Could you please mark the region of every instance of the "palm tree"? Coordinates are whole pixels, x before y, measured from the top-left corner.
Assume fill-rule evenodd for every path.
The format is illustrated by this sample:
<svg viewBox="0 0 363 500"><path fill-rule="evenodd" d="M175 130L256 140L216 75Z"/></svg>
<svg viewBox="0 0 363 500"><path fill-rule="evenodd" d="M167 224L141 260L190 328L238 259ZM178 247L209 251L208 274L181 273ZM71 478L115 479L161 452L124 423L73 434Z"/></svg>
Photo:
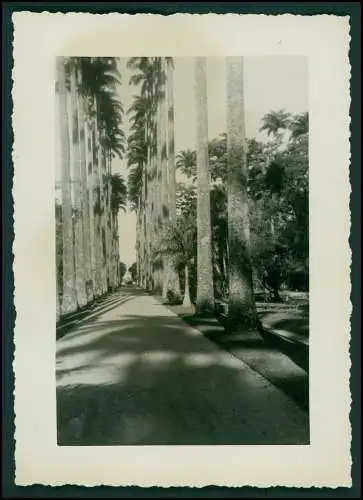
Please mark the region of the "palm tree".
<svg viewBox="0 0 363 500"><path fill-rule="evenodd" d="M174 122L174 85L173 81L174 67L173 59L169 57L166 60L167 67L166 72L166 76L167 114L167 177L169 197L169 217L172 224L176 224L176 174L175 151ZM180 287L179 278L175 271L175 267L171 259L169 263L169 282L168 284L174 296L178 297L180 294Z"/></svg>
<svg viewBox="0 0 363 500"><path fill-rule="evenodd" d="M71 118L72 154L72 162L74 181L74 200L75 214L73 219L74 223L75 247L75 272L76 278L75 282L76 288L77 300L79 307L84 307L87 303L85 266L84 243L84 231L83 192L81 166L80 146L79 115L78 117L79 105L77 91L77 69L73 59L70 59L69 63L71 98Z"/></svg>
<svg viewBox="0 0 363 500"><path fill-rule="evenodd" d="M61 310L63 314L74 312L77 308L77 300L75 286L74 251L73 236L72 207L71 182L70 161L70 142L68 116L66 73L65 65L67 61L62 57L57 57L57 76L59 103L60 137L61 170L62 176L62 249L63 285Z"/></svg>
<svg viewBox="0 0 363 500"><path fill-rule="evenodd" d="M227 187L228 205L229 266L229 288L228 327L232 331L241 325L248 328L255 326L257 317L255 306L252 279L252 269L249 248L249 219L247 189L247 169L244 112L243 73L243 57L227 57L227 121L228 179Z"/></svg>
<svg viewBox="0 0 363 500"><path fill-rule="evenodd" d="M107 243L106 248L107 269L108 281L108 288L115 288L116 271L114 265L113 251L114 243L113 217L111 207L112 185L112 159L117 156L122 159L125 151L124 144L125 135L121 129L123 109L122 105L117 95L112 92L103 93L100 108L100 120L103 132L103 145L105 166L105 216L106 238Z"/></svg>
<svg viewBox="0 0 363 500"><path fill-rule="evenodd" d="M150 101L148 96L135 96L133 103L128 112L131 116L131 129L132 133L128 138L127 164L130 169L128 177L128 195L131 206L137 215L137 246L139 279L143 287L148 288L150 282L151 272L150 268L151 262L149 241L147 237L150 231L152 212L152 198L151 185L152 181L150 171L151 146L150 137Z"/></svg>
<svg viewBox="0 0 363 500"><path fill-rule="evenodd" d="M289 127L291 131L291 139L295 139L303 135L308 133L309 129L309 117L308 112L305 112L294 116L293 117L289 125Z"/></svg>
<svg viewBox="0 0 363 500"><path fill-rule="evenodd" d="M186 177L191 178L196 178L196 168L197 164L196 151L188 149L189 150L180 151L177 156L176 161L176 166Z"/></svg>
<svg viewBox="0 0 363 500"><path fill-rule="evenodd" d="M160 125L159 115L160 105L160 58L133 58L128 61L128 67L139 71L130 78L130 84L141 85L141 94L138 99L134 99L134 105L139 101L137 110L135 106L133 121L136 126L134 133L139 130L136 141L140 144L146 144L146 161L144 167L142 191L140 199L141 203L140 207L144 214L145 258L145 271L147 288L151 290L153 286L152 281L154 280L160 289L159 274L156 270L152 260L153 251L152 246L153 237L158 233L161 212L160 193L161 160Z"/></svg>
<svg viewBox="0 0 363 500"><path fill-rule="evenodd" d="M262 118L263 124L260 129L260 131L266 131L269 137L272 133L276 138L278 135L280 130L285 130L289 128L291 117L290 113L285 112L283 109L278 111L272 111L268 113Z"/></svg>
<svg viewBox="0 0 363 500"><path fill-rule="evenodd" d="M111 178L111 184L112 188L111 195L112 233L112 238L111 267L113 278L112 286L115 287L120 285L119 260L119 239L118 216L120 210L126 211L127 189L123 177L118 174L113 174Z"/></svg>
<svg viewBox="0 0 363 500"><path fill-rule="evenodd" d="M82 200L83 228L83 242L84 264L86 292L86 299L88 303L93 300L92 260L91 226L90 217L91 219L89 200L89 186L87 156L88 158L88 132L86 115L87 111L85 97L82 91L82 73L80 64L76 63L75 68L77 80L77 113L79 136L80 164Z"/></svg>
<svg viewBox="0 0 363 500"><path fill-rule="evenodd" d="M175 223L169 222L165 224L159 241L159 245L155 252L156 256L170 256L174 264L174 270L183 270L184 276L184 288L183 307L189 307L192 305L190 295L190 285L189 274L190 266L195 262L196 238L197 238L195 221L193 217L179 217ZM178 295L173 297L178 298Z"/></svg>
<svg viewBox="0 0 363 500"><path fill-rule="evenodd" d="M206 57L197 57L195 60L195 91L196 113L197 157L197 188L198 192L197 201L197 228L198 232L197 277L197 289L196 310L198 314L207 313L213 311L214 307L213 273L212 260L211 231L210 198L210 179L208 155L208 121L207 98Z"/></svg>
<svg viewBox="0 0 363 500"><path fill-rule="evenodd" d="M156 138L157 150L156 171L155 194L155 204L156 210L155 212L153 236L155 246L158 246L157 239L161 231L164 217L164 202L166 202L165 211L167 208L167 200L164 198L167 196L166 179L165 175L166 173L164 141L165 120L164 105L165 100L164 95L164 80L163 63L162 58L155 58L154 64L155 70L154 104L156 108ZM164 260L154 260L154 275L155 291L162 294L165 290L164 285L167 277L163 275L166 268Z"/></svg>
<svg viewBox="0 0 363 500"><path fill-rule="evenodd" d="M90 190L90 205L92 206L91 217L94 221L93 239L95 247L94 252L95 270L94 274L95 280L96 296L107 292L107 275L110 280L110 254L109 250L110 230L110 144L115 151L119 150L119 145L115 145L115 140L120 134L120 116L122 112L122 106L115 97L115 91L120 82L120 74L117 68L117 58L80 58L80 62L82 74L82 90L87 97L90 120L91 137L88 145L92 150L91 154L93 166L89 171L89 177L94 190Z"/></svg>

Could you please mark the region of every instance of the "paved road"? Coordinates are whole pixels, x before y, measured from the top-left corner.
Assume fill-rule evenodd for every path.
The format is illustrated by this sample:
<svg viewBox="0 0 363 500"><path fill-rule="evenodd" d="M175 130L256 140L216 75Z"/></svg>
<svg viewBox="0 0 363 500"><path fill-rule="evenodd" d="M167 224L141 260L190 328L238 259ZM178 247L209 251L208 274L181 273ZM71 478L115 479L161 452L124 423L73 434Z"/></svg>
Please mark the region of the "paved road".
<svg viewBox="0 0 363 500"><path fill-rule="evenodd" d="M62 445L192 445L252 444L308 444L308 416L282 392L235 357L219 348L208 340L198 331L188 326L178 317L152 297L136 290L127 300L87 323L80 325L57 341L57 387L58 443Z"/></svg>

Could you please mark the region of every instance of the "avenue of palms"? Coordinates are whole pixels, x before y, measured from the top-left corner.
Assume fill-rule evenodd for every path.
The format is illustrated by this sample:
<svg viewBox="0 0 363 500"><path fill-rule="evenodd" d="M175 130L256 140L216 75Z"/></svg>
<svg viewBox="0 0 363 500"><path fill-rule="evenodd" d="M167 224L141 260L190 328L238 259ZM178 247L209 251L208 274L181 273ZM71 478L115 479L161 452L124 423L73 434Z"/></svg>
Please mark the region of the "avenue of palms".
<svg viewBox="0 0 363 500"><path fill-rule="evenodd" d="M168 307L181 317L188 315L190 322L210 324L217 318L227 335L263 343L257 302L262 300L281 302L284 289L307 291L308 257L308 113L292 115L284 110L266 110L259 129L267 135L267 143L246 137L243 57L226 57L225 76L226 129L211 141L208 130L208 109L214 104L208 100L207 57L198 57L193 61L195 122L186 124L195 130L195 144L186 150L176 149L174 101L175 60L169 57L134 57L127 60L128 78L119 73L118 58L57 58L57 100L61 178L61 200L56 200L57 284L57 320L58 328L85 311L93 317L99 307L100 315L93 326L83 327L83 356L94 341L100 344L103 357L110 354L125 360L133 347L147 356L165 351L168 356L179 347L183 359L193 359L193 348L182 321L166 312ZM127 268L119 259L122 252L118 214L120 210L134 212L136 226L135 263L129 268L134 286L125 286L123 279ZM186 389L170 367L169 374L181 391L186 390L186 400L197 406L195 419L203 419L197 393L208 380L193 385L184 365L180 369L190 383ZM67 367L69 362L65 353L74 349L81 357L76 334L59 335L59 363ZM124 390L133 392L135 386L147 387L148 375L137 365L137 376ZM219 359L202 339L195 344L203 359ZM123 84L133 89L132 104L125 110L120 98ZM262 421L257 440L263 443L266 409L264 404L256 410ZM127 164L127 179L113 170L116 156ZM290 429L282 442L290 442L296 431L297 442L304 442L306 427L302 432ZM249 441L240 424L230 433ZM175 443L184 436L180 421L169 424L180 434ZM212 442L222 444L227 431L223 430ZM234 413L232 398L226 402L226 412ZM95 362L100 373L106 370L103 360ZM193 431L184 439L199 443ZM120 411L114 399L110 399L114 411ZM98 435L99 444L113 444L105 440ZM209 402L217 413L215 397ZM221 413L214 422L225 422ZM271 443L276 442L277 435L271 433ZM140 433L134 444L143 443ZM178 171L185 181L177 182ZM231 385L237 390L242 380ZM218 378L217 368L210 376ZM125 353L120 349L124 337ZM123 123L129 121L127 133Z"/></svg>

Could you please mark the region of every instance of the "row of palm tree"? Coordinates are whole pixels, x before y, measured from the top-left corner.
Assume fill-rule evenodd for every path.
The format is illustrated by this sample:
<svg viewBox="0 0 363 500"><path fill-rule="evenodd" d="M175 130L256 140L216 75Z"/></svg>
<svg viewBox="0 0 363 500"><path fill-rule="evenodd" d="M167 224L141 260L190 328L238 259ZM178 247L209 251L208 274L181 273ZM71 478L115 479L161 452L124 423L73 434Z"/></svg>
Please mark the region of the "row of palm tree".
<svg viewBox="0 0 363 500"><path fill-rule="evenodd" d="M158 238L166 224L175 222L176 215L175 200L175 161L174 138L173 69L173 61L169 58L131 58L128 62L128 67L135 71L129 83L140 88L140 93L134 97L133 103L128 112L131 119L131 133L128 139L128 164L130 168L129 181L129 196L137 215L137 267L140 284L149 290L159 291L165 298L169 287L178 294L178 282L173 265L166 254L157 260L155 252L159 244Z"/></svg>
<svg viewBox="0 0 363 500"><path fill-rule="evenodd" d="M57 318L76 311L119 285L119 265L118 210L126 205L126 188L122 177L112 174L111 163L116 155L122 158L125 140L122 125L123 108L117 93L117 88L120 83L120 75L118 71L116 58L70 58L58 57L56 89L60 127L58 136L61 167L61 203L57 212L60 224L59 244L60 252L57 269Z"/></svg>
<svg viewBox="0 0 363 500"><path fill-rule="evenodd" d="M213 312L215 306L213 276L211 232L211 209L210 200L211 180L208 147L207 59L199 56L194 63L195 78L197 187L197 234L187 231L181 234L176 218L176 197L174 135L173 72L173 62L171 58L134 58L129 60L128 65L135 72L129 82L141 88L139 95L135 96L131 109L131 134L128 140L129 194L137 215L137 264L139 284L150 291L178 294L179 281L174 273L178 263L172 260L175 255L184 255L184 269L185 292L188 296L188 251L192 245L197 245L197 279L196 312L200 314ZM249 220L247 190L247 176L243 89L243 57L228 57L226 64L227 83L226 88L227 101L228 239L229 291L228 325L231 330L243 324L248 328L255 326L257 319L252 282L252 270L249 249ZM176 253L176 247L183 250Z"/></svg>

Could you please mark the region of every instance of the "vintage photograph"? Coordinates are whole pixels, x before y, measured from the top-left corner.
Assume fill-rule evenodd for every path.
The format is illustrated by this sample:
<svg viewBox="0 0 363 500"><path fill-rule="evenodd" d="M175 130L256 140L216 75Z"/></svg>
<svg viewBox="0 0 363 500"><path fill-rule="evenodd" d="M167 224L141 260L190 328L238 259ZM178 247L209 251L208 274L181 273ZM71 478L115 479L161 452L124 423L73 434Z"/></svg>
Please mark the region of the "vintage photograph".
<svg viewBox="0 0 363 500"><path fill-rule="evenodd" d="M56 283L56 410L58 446L228 445L310 445L309 400L309 115L308 58L298 55L230 56L224 57L56 57L55 219Z"/></svg>

